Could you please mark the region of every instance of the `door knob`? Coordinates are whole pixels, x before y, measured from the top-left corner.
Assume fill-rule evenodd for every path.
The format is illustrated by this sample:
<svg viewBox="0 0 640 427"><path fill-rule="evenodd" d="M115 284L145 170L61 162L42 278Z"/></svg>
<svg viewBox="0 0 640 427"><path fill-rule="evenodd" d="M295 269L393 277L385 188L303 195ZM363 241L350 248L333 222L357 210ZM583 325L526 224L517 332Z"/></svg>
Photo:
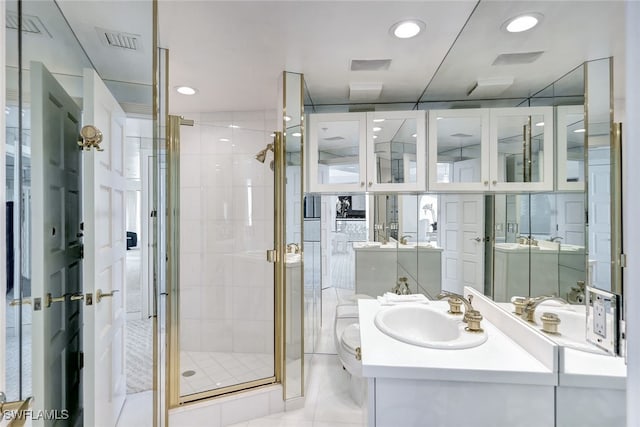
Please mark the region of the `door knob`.
<svg viewBox="0 0 640 427"><path fill-rule="evenodd" d="M111 297L113 297L116 292L119 292L119 290L112 290L111 292L107 293L102 292L99 288L96 292L96 302L98 303L100 302L102 298Z"/></svg>
<svg viewBox="0 0 640 427"><path fill-rule="evenodd" d="M53 297L51 293L47 293L46 297L45 298L45 307L50 307L52 303L57 302L64 302L66 299L66 294L59 297Z"/></svg>
<svg viewBox="0 0 640 427"><path fill-rule="evenodd" d="M477 242L482 242L483 240L482 238L478 237L474 238L469 239Z"/></svg>

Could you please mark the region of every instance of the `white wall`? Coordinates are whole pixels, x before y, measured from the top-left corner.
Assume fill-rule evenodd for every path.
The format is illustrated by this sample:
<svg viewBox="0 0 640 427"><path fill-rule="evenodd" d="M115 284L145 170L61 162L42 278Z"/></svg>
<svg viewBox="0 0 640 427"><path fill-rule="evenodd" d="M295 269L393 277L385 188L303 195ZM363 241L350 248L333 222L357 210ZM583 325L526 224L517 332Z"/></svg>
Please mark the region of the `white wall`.
<svg viewBox="0 0 640 427"><path fill-rule="evenodd" d="M624 248L629 260L629 266L624 270L625 300L627 320L627 363L628 374L627 385L627 426L640 425L640 359L640 288L638 284L640 277L640 224L637 217L640 210L640 198L638 197L637 184L640 180L640 170L637 163L640 158L640 98L640 82L638 78L640 74L640 28L637 24L640 20L640 3L628 0L626 15L627 46L626 51L626 117L630 119L623 125L623 213Z"/></svg>
<svg viewBox="0 0 640 427"><path fill-rule="evenodd" d="M194 119L196 123L194 127L181 126L180 169L180 344L182 350L191 351L244 352L273 353L273 265L266 262L266 250L273 248L273 173L268 166L274 155L270 151L263 165L255 159L256 153L272 141L271 132L275 124L275 112L187 114L185 118ZM235 129L228 126L232 123L240 127Z"/></svg>

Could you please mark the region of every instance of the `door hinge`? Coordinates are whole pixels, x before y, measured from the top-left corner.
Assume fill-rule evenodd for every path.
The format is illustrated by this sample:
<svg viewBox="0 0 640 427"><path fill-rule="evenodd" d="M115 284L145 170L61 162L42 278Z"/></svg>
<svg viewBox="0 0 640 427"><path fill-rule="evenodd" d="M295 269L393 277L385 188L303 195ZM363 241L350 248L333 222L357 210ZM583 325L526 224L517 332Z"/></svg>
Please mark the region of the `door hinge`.
<svg viewBox="0 0 640 427"><path fill-rule="evenodd" d="M78 351L78 369L82 369L84 366L84 352L80 351L79 353Z"/></svg>
<svg viewBox="0 0 640 427"><path fill-rule="evenodd" d="M81 243L79 251L79 255L80 259L84 259L84 245L82 244Z"/></svg>
<svg viewBox="0 0 640 427"><path fill-rule="evenodd" d="M620 259L619 263L621 268L626 268L627 266L627 258L626 254L622 253L620 255Z"/></svg>

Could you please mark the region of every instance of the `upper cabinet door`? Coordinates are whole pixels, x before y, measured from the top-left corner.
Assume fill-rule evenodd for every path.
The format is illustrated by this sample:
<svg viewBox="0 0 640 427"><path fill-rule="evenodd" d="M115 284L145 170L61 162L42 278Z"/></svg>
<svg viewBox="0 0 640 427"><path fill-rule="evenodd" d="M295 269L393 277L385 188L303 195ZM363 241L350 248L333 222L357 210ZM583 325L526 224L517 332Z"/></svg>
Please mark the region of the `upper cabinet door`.
<svg viewBox="0 0 640 427"><path fill-rule="evenodd" d="M366 113L334 113L330 114L309 114L309 192L353 192L365 190L366 172Z"/></svg>
<svg viewBox="0 0 640 427"><path fill-rule="evenodd" d="M367 191L424 191L426 187L426 123L424 111L394 111L390 112L367 112Z"/></svg>
<svg viewBox="0 0 640 427"><path fill-rule="evenodd" d="M554 178L553 149L553 107L518 107L516 108L498 108L490 110L490 139L491 143L490 170L491 190L496 191L552 191Z"/></svg>
<svg viewBox="0 0 640 427"><path fill-rule="evenodd" d="M556 156L556 186L557 190L585 191L585 153L584 149L585 145L584 105L576 105L574 106L560 106L556 107L556 144L557 151Z"/></svg>
<svg viewBox="0 0 640 427"><path fill-rule="evenodd" d="M489 189L489 109L455 109L453 110L429 110L429 189L433 191L485 191Z"/></svg>

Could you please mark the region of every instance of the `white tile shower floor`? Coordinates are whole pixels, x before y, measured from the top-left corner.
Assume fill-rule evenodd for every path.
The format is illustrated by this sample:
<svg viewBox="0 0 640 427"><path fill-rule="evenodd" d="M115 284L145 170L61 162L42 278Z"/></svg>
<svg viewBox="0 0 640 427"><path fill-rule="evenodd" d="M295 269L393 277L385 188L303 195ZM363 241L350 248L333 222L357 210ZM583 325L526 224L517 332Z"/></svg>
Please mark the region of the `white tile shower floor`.
<svg viewBox="0 0 640 427"><path fill-rule="evenodd" d="M357 406L349 397L349 381L347 373L343 370L336 355L316 355L311 356L309 379L304 407L298 410L283 412L232 425L227 427L364 427L366 423L366 408ZM117 425L119 427L151 427L152 395L151 391L134 395L129 395ZM191 425L173 425L170 427L196 427Z"/></svg>
<svg viewBox="0 0 640 427"><path fill-rule="evenodd" d="M181 376L180 381L181 395L186 395L228 386L272 376L274 372L274 354L260 353L205 352L195 352L181 351L180 370Z"/></svg>

